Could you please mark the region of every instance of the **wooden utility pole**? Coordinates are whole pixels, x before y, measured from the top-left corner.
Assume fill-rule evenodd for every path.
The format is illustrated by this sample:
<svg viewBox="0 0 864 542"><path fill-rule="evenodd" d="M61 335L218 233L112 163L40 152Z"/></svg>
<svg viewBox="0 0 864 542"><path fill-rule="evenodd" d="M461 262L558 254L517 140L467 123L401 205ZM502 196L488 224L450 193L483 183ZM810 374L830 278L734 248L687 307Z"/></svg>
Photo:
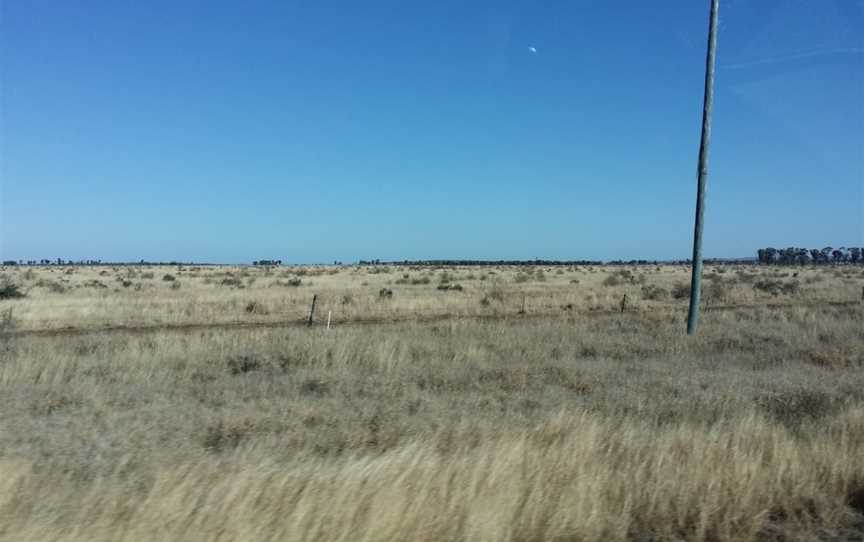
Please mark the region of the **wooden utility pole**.
<svg viewBox="0 0 864 542"><path fill-rule="evenodd" d="M687 329L688 336L695 334L698 324L702 271L703 264L702 257L702 241L705 200L705 191L708 174L708 162L713 95L715 61L717 42L717 27L719 4L719 0L710 0L710 9L708 43L706 61L702 127L698 164L697 196L692 264L691 287Z"/></svg>

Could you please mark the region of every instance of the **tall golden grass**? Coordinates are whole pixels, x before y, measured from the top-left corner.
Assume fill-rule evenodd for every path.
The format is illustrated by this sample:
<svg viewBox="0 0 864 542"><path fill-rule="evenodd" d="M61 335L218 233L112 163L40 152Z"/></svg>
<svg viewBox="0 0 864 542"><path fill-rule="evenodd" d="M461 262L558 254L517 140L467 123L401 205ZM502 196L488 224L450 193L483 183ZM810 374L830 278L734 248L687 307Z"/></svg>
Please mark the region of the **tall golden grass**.
<svg viewBox="0 0 864 542"><path fill-rule="evenodd" d="M350 294L358 316L365 303L379 311L380 323L358 325L345 318L332 328L183 328L207 313L178 317L177 327L99 332L100 327L132 314L140 294L76 288L60 293L31 288L27 298L1 304L23 314L14 328L0 332L0 539L5 540L769 540L861 540L864 526L864 311L842 298L860 289L862 276L850 271L803 271L800 293L775 297L756 290L730 269L723 310L706 311L698 337L684 336L685 301L639 299L640 281L603 287L608 270L574 270L516 281L518 270L496 269L498 294L481 304L490 291L473 269L448 270L467 288L462 293L436 291L435 284L404 287L388 284L403 275L344 270L327 276L333 296ZM179 290L165 286L141 322L146 325L167 317L175 300L228 307L225 289L186 282ZM647 284L672 289L678 269L637 268ZM396 309L374 296L385 285L414 300ZM90 308L90 320L76 321L72 310L58 309L57 323L42 320L64 304ZM625 314L613 312L623 291L637 298ZM33 335L28 330L77 326L64 334ZM453 316L432 321L419 319L431 307ZM759 270L759 277L791 282L774 270ZM531 315L515 314L524 291ZM274 300L253 288L252 299L275 306ZM273 316L250 313L238 305L240 320ZM49 271L41 270L22 283L35 282ZM250 297L250 288L229 295Z"/></svg>

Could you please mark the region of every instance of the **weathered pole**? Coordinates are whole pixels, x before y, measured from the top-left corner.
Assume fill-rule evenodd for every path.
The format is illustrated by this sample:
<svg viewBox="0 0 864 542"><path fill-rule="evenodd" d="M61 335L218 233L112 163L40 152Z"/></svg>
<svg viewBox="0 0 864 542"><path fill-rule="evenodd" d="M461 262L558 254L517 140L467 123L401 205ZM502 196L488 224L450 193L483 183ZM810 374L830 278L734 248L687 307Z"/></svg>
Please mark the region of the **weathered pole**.
<svg viewBox="0 0 864 542"><path fill-rule="evenodd" d="M702 241L705 200L705 192L708 174L708 160L709 152L715 64L717 41L717 27L719 4L719 0L710 0L710 9L708 43L707 47L701 140L699 152L696 210L694 234L690 300L687 327L688 336L695 334L698 326L702 271L703 264L702 257Z"/></svg>

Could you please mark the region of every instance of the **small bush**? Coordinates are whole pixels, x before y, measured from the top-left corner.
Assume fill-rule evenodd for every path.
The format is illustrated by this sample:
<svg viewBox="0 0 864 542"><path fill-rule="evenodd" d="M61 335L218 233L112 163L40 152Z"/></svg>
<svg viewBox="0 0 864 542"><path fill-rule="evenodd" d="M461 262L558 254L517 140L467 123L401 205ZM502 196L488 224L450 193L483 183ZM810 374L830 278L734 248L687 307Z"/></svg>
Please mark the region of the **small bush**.
<svg viewBox="0 0 864 542"><path fill-rule="evenodd" d="M490 306L494 301L500 303L504 301L505 297L504 292L497 288L493 288L487 291L486 290L484 297L480 300L481 305L486 306Z"/></svg>
<svg viewBox="0 0 864 542"><path fill-rule="evenodd" d="M785 283L781 288L782 293L788 295L794 295L800 292L800 284L797 280L793 280L793 281Z"/></svg>
<svg viewBox="0 0 864 542"><path fill-rule="evenodd" d="M379 292L379 299L391 299L393 296L393 291L390 289L386 288L382 288Z"/></svg>
<svg viewBox="0 0 864 542"><path fill-rule="evenodd" d="M757 397L756 402L761 409L779 422L790 428L794 429L804 422L816 420L834 414L841 406L841 401L823 391L803 388L795 390L789 390L781 392L769 392Z"/></svg>
<svg viewBox="0 0 864 542"><path fill-rule="evenodd" d="M669 291L655 285L647 285L642 287L642 298L647 300L662 301L668 299L670 295ZM689 296L689 289L687 294Z"/></svg>
<svg viewBox="0 0 864 542"><path fill-rule="evenodd" d="M349 293L348 294L344 294L341 298L340 303L343 305L349 305L353 303L353 295Z"/></svg>
<svg viewBox="0 0 864 542"><path fill-rule="evenodd" d="M270 285L272 287L298 287L302 285L302 280L296 277L286 280L288 281L277 280Z"/></svg>
<svg viewBox="0 0 864 542"><path fill-rule="evenodd" d="M752 283L758 279L759 277L758 273L750 273L742 271L738 273L738 278L741 282L748 283Z"/></svg>
<svg viewBox="0 0 864 542"><path fill-rule="evenodd" d="M522 272L518 272L514 279L514 282L519 283L524 283L529 281L531 277L527 274Z"/></svg>
<svg viewBox="0 0 864 542"><path fill-rule="evenodd" d="M95 279L87 281L82 285L85 287L90 288L103 289L108 288L108 286L100 281Z"/></svg>
<svg viewBox="0 0 864 542"><path fill-rule="evenodd" d="M774 296L779 295L782 283L778 280L764 279L753 283L752 287L757 290L770 294Z"/></svg>
<svg viewBox="0 0 864 542"><path fill-rule="evenodd" d="M505 298L505 295L503 290L496 288L494 288L486 292L485 297L492 301L499 302L503 302Z"/></svg>
<svg viewBox="0 0 864 542"><path fill-rule="evenodd" d="M618 286L624 283L622 279L616 274L613 274L608 276L603 280L602 285L609 287L613 287Z"/></svg>
<svg viewBox="0 0 864 542"><path fill-rule="evenodd" d="M23 298L26 294L21 290L19 286L13 283L8 278L0 279L0 300Z"/></svg>
<svg viewBox="0 0 864 542"><path fill-rule="evenodd" d="M317 378L312 378L304 381L300 386L300 393L304 395L323 396L329 393L330 387L327 383Z"/></svg>
<svg viewBox="0 0 864 542"><path fill-rule="evenodd" d="M707 285L703 287L702 293L704 298L708 301L726 301L728 297L728 292L730 285L728 282L724 281L719 276L715 276L714 280L710 281Z"/></svg>
<svg viewBox="0 0 864 542"><path fill-rule="evenodd" d="M265 315L269 314L269 311L265 305L256 301L252 301L247 303L245 307L245 312L252 314L261 315Z"/></svg>
<svg viewBox="0 0 864 542"><path fill-rule="evenodd" d="M239 375L258 370L262 365L258 359L252 356L246 355L242 355L227 359L227 364L229 371L232 375Z"/></svg>
<svg viewBox="0 0 864 542"><path fill-rule="evenodd" d="M232 276L224 278L221 282L221 285L226 286L240 288L245 288L241 280L241 279Z"/></svg>
<svg viewBox="0 0 864 542"><path fill-rule="evenodd" d="M176 279L173 275L169 274L165 274L164 276L163 274L162 280L168 282L172 282L176 280Z"/></svg>
<svg viewBox="0 0 864 542"><path fill-rule="evenodd" d="M154 274L153 272L143 272L140 277L143 279L153 279L155 275Z"/></svg>
<svg viewBox="0 0 864 542"><path fill-rule="evenodd" d="M0 313L0 338L6 332L8 332L14 329L16 323L13 314L13 310L11 306L10 308Z"/></svg>
<svg viewBox="0 0 864 542"><path fill-rule="evenodd" d="M777 296L781 294L790 295L797 294L800 290L800 284L796 279L789 282L784 282L779 280L765 279L756 282L753 284L753 288L770 294L773 296Z"/></svg>
<svg viewBox="0 0 864 542"><path fill-rule="evenodd" d="M640 281L630 270L624 269L613 272L603 280L603 285L608 286L617 286L623 284L636 284L637 282L644 283L644 278Z"/></svg>
<svg viewBox="0 0 864 542"><path fill-rule="evenodd" d="M439 284L441 285L437 286L437 290L444 291L462 291L463 287L459 284Z"/></svg>
<svg viewBox="0 0 864 542"><path fill-rule="evenodd" d="M686 283L682 282L677 282L673 287L671 291L672 298L680 300L683 299L690 299L690 285Z"/></svg>
<svg viewBox="0 0 864 542"><path fill-rule="evenodd" d="M131 287L130 286L134 283L130 280L124 280L122 282L122 286L125 288Z"/></svg>
<svg viewBox="0 0 864 542"><path fill-rule="evenodd" d="M44 279L39 281L34 285L37 287L41 287L46 289L52 293L64 293L66 289L63 285L58 282L45 280Z"/></svg>

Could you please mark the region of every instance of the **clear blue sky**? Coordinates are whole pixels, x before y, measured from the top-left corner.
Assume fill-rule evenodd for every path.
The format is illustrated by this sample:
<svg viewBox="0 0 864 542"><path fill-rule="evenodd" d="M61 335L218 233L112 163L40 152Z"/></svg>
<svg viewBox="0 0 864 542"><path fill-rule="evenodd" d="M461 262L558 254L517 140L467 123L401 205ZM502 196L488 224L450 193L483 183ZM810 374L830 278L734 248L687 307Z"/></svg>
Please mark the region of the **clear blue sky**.
<svg viewBox="0 0 864 542"><path fill-rule="evenodd" d="M690 254L701 109L708 1L631 2L581 1L290 2L56 1L0 1L0 258L180 259L239 262L271 257L291 263L416 258L686 258ZM864 246L864 2L849 0L722 0L713 140L705 235L706 257L749 256L760 246Z"/></svg>

